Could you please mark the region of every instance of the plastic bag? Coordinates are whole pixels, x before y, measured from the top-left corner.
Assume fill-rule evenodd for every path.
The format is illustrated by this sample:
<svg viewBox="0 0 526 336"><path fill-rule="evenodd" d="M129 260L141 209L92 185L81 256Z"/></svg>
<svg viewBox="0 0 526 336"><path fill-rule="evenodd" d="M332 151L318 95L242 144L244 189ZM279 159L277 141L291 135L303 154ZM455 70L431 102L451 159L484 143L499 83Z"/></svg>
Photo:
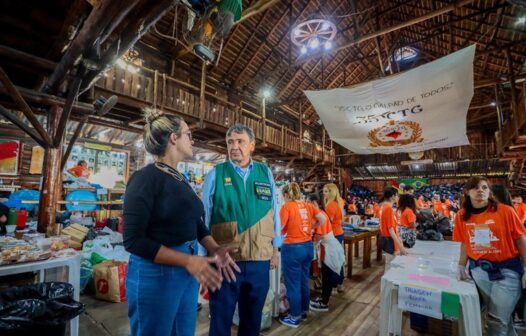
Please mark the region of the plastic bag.
<svg viewBox="0 0 526 336"><path fill-rule="evenodd" d="M262 318L261 323L260 330L264 330L270 328L272 323L272 308L274 304L274 294L272 290L269 290L266 297L265 302L262 313ZM238 326L239 326L239 318L238 305L236 305L236 307L233 318L233 323Z"/></svg>
<svg viewBox="0 0 526 336"><path fill-rule="evenodd" d="M55 282L48 282L31 285L15 287L0 293L0 331L31 331L38 332L40 327L45 326L52 326L63 325L70 320L79 315L84 311L84 304L73 300L74 287L69 283Z"/></svg>

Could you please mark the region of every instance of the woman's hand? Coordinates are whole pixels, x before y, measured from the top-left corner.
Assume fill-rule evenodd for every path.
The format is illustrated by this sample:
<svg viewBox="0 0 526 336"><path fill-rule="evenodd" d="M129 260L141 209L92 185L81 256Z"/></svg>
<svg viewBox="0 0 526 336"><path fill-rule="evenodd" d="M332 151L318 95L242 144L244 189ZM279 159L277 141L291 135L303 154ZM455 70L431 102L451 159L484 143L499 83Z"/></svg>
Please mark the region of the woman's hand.
<svg viewBox="0 0 526 336"><path fill-rule="evenodd" d="M212 258L218 269L220 269L222 274L226 279L229 283L237 280L235 275L234 270L240 273L241 271L239 267L231 257L230 254L239 252L237 247L219 247L213 254Z"/></svg>
<svg viewBox="0 0 526 336"><path fill-rule="evenodd" d="M204 287L209 289L211 292L215 292L217 290L221 288L222 277L220 273L211 266L211 264L216 262L213 257L189 256L188 262L185 268L189 273L193 275L196 280Z"/></svg>
<svg viewBox="0 0 526 336"><path fill-rule="evenodd" d="M272 270L277 268L279 263L278 256L278 254L276 253L274 253L271 258L270 261L270 269Z"/></svg>

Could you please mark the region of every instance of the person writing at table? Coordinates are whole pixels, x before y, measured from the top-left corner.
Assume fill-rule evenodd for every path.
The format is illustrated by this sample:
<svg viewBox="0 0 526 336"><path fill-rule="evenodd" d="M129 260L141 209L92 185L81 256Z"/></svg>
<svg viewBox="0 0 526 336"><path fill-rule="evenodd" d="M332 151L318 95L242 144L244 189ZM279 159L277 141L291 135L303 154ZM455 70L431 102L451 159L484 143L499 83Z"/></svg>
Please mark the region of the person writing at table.
<svg viewBox="0 0 526 336"><path fill-rule="evenodd" d="M91 174L86 161L82 160L81 160L79 161L78 161L77 165L69 169L68 172L80 178L90 179L90 174Z"/></svg>
<svg viewBox="0 0 526 336"><path fill-rule="evenodd" d="M522 288L526 288L526 231L512 207L496 202L491 193L489 180L485 177L471 177L464 187L465 198L461 209L456 216L453 234L453 240L461 243L457 275L457 280L465 280L470 278L469 271L477 287L488 312L487 317L488 335L516 335L512 319L512 313L521 295Z"/></svg>
<svg viewBox="0 0 526 336"><path fill-rule="evenodd" d="M381 205L379 216L380 226L380 241L382 249L385 253L386 258L385 265L385 272L389 269L391 261L393 260L396 254L407 255L407 252L399 236L397 228L397 221L393 205L397 203L399 198L398 195L398 191L392 187L388 187L384 190L383 201Z"/></svg>
<svg viewBox="0 0 526 336"><path fill-rule="evenodd" d="M128 183L125 194L123 218L124 222L124 245L127 251L131 253L126 281L126 295L128 303L128 313L132 335L163 336L167 335L190 336L195 334L198 294L199 283L213 292L219 289L224 278L229 282L237 281L233 271L241 271L229 255L236 252L236 248L221 248L210 234L204 222L204 206L182 174L176 169L178 162L192 158L192 140L189 128L182 118L172 115L166 115L157 110L150 109L145 112L146 123L144 138L145 150L157 157L157 162L146 166L133 174ZM197 244L198 240L207 250L210 257L197 256Z"/></svg>

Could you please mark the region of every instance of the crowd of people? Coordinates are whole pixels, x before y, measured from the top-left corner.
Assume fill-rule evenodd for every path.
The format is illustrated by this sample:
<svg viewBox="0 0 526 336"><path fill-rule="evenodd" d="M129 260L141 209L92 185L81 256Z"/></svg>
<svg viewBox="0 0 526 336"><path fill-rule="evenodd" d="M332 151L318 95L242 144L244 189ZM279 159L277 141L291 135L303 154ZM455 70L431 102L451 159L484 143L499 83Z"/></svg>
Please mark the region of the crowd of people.
<svg viewBox="0 0 526 336"><path fill-rule="evenodd" d="M386 187L380 202L369 193L351 194L345 203L336 184L324 184L321 196L315 193L304 196L297 183L291 183L278 190L269 166L251 159L256 144L253 129L241 124L235 124L225 133L229 161L217 165L206 176L201 198L196 194L188 180L176 168L178 162L192 157L192 137L190 129L182 118L149 109L146 113L144 147L159 160L134 173L127 186L124 204L124 245L131 254L126 283L130 324L132 335L193 335L195 331L199 286L208 289L210 296L210 335L230 335L233 316L237 304L239 313L239 335L259 335L263 309L269 288L269 271L280 266L279 255L290 307L288 315L280 317L280 323L296 329L311 311L328 311L333 288L342 288L345 258L342 244L344 237L343 224L344 212L379 218L381 247L386 257L386 270L395 256L410 254L416 240L416 217L419 212L425 211L454 220L453 239L462 243L457 277L462 280L472 277L489 312L487 320L490 335L513 335L512 313L526 283L526 230L523 225L526 214L526 206L519 195L512 197L498 185L491 189L488 178L473 177L464 186L462 199L436 193L430 200L424 195L415 195L412 186L406 186L402 195L393 187ZM311 300L310 273L315 253L321 270L322 290L319 297ZM198 242L207 250L206 256L198 255ZM285 202L280 205L277 196L283 196Z"/></svg>

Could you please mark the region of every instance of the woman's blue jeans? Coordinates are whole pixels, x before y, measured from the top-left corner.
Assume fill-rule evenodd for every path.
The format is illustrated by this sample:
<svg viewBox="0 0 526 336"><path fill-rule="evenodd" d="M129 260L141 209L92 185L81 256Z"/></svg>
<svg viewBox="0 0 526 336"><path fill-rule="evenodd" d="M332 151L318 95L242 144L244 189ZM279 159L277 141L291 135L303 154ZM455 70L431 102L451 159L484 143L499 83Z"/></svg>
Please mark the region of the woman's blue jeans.
<svg viewBox="0 0 526 336"><path fill-rule="evenodd" d="M161 336L171 335L184 336L193 336L195 332L197 312L198 293L199 285L193 276L185 269L181 267L157 264L153 262L132 254L129 262L126 283L126 293L128 304L128 314L132 336L152 336L156 335ZM192 255L197 254L197 241L191 241L178 246L172 247L173 250Z"/></svg>
<svg viewBox="0 0 526 336"><path fill-rule="evenodd" d="M471 275L477 286L481 295L484 304L487 308L487 327L488 325L487 335L496 336L511 336L516 335L513 324L512 318L512 314L517 303L520 298L522 289L521 286L521 277L517 272L507 269L501 269L501 272L504 277L502 280L490 281L487 272L478 267L471 269Z"/></svg>
<svg viewBox="0 0 526 336"><path fill-rule="evenodd" d="M309 310L310 298L310 268L314 253L313 241L309 241L303 243L283 244L281 248L282 263L282 267L290 308L289 314L294 318L300 318L302 313Z"/></svg>

